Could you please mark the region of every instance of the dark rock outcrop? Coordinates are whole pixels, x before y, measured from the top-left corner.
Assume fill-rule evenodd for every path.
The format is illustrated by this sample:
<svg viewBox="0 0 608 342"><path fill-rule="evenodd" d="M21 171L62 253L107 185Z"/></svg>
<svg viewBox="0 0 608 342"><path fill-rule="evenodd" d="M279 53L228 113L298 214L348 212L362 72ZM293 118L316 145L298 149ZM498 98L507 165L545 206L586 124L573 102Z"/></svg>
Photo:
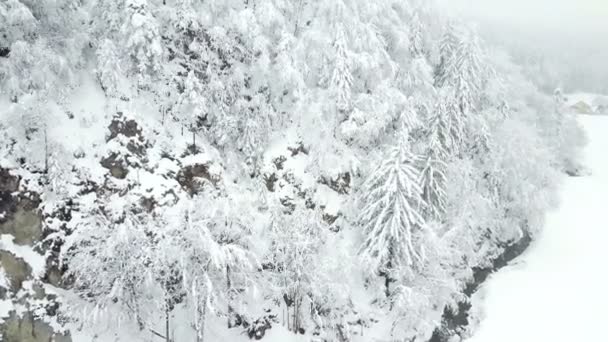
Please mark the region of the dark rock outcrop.
<svg viewBox="0 0 608 342"><path fill-rule="evenodd" d="M351 177L350 173L346 172L345 173L341 173L337 175L337 176L333 178L329 177L322 177L317 181L321 184L327 185L330 188L340 194L348 194L350 191L351 181Z"/></svg>
<svg viewBox="0 0 608 342"><path fill-rule="evenodd" d="M277 322L276 320L276 316L271 314L259 318L252 322L249 322L242 317L237 315L237 321L235 322L235 326L241 326L244 328L247 335L250 339L262 340L266 333L266 331L272 329L272 324Z"/></svg>
<svg viewBox="0 0 608 342"><path fill-rule="evenodd" d="M13 310L0 326L0 336L2 337L2 341L7 342L71 342L72 340L69 334L65 334L54 331L52 327L46 322L37 318L30 312L26 312L19 317Z"/></svg>
<svg viewBox="0 0 608 342"><path fill-rule="evenodd" d="M106 138L106 141L116 138L119 134L129 138L134 137L141 137L142 131L135 120L129 119L130 120L125 119L121 112L118 112L114 117L108 128L110 132Z"/></svg>
<svg viewBox="0 0 608 342"><path fill-rule="evenodd" d="M0 234L9 234L13 236L15 244L24 245L32 245L42 237L42 221L38 209L40 201L38 197L33 194L22 193L18 193L21 180L18 176L13 175L6 169L0 167Z"/></svg>
<svg viewBox="0 0 608 342"><path fill-rule="evenodd" d="M196 164L183 167L177 174L177 182L191 195L197 194L204 188L205 184L210 184L216 187L220 179L218 176L211 173L210 170L210 165L206 164Z"/></svg>
<svg viewBox="0 0 608 342"><path fill-rule="evenodd" d="M0 267L6 276L8 288L0 287L0 298L19 304L25 309L18 314L14 311L10 312L8 317L2 317L0 327L0 340L6 342L72 342L69 334L56 332L51 325L42 318L52 320L57 313L58 303L55 295L47 294L42 284L27 261L7 250L0 250ZM27 184L22 184L22 179L4 168L0 168L0 234L7 234L12 236L14 244L32 246L33 250L48 249L43 242L44 236L42 215L38 209L41 201L38 195L27 191ZM31 282L31 287L24 285L26 281Z"/></svg>
<svg viewBox="0 0 608 342"><path fill-rule="evenodd" d="M111 153L110 155L106 157L101 160L101 165L105 168L109 170L111 175L115 178L120 179L125 179L128 173L129 172L125 161L119 155L115 153Z"/></svg>
<svg viewBox="0 0 608 342"><path fill-rule="evenodd" d="M22 287L23 282L26 280L31 279L32 274L32 270L30 266L22 259L16 256L10 252L0 250L0 265L3 269L9 282L10 286L10 290L14 293L18 292Z"/></svg>

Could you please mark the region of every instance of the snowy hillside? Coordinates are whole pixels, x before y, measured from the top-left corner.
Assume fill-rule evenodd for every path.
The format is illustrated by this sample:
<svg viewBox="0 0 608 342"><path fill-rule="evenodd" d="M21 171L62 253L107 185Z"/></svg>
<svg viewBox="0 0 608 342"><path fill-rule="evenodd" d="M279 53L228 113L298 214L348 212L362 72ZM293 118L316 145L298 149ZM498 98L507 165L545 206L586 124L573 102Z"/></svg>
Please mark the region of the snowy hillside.
<svg viewBox="0 0 608 342"><path fill-rule="evenodd" d="M447 341L467 333L463 321L472 296L490 273L524 250L543 228L545 212L556 204L560 175L581 173L580 152L586 138L562 97L542 94L503 53L482 42L472 25L448 18L429 1L378 0L300 1L86 0L0 1L0 336L5 342L216 341Z"/></svg>
<svg viewBox="0 0 608 342"><path fill-rule="evenodd" d="M605 290L608 286L608 272L604 266L607 255L605 242L608 238L608 232L599 223L605 211L603 198L608 191L608 161L605 157L608 141L606 134L608 127L608 117L580 116L580 120L588 134L590 141L585 154L585 164L590 167L592 174L584 177L568 178L560 190L561 203L559 208L549 213L543 232L527 253L507 269L495 274L474 301L474 306L480 309L481 323L479 329L468 342L502 342L513 341L530 342L542 340L551 341L569 341L596 340L604 335L604 311L608 303L608 296Z"/></svg>

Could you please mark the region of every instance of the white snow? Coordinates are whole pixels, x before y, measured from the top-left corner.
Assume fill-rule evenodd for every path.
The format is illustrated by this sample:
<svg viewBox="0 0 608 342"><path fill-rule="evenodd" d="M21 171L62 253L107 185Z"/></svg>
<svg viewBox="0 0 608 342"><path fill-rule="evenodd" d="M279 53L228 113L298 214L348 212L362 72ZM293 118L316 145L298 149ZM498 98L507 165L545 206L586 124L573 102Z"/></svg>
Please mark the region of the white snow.
<svg viewBox="0 0 608 342"><path fill-rule="evenodd" d="M561 191L561 207L548 215L545 228L540 237L524 256L511 266L495 274L474 300L474 306L482 306L482 320L476 334L467 342L569 342L605 340L606 309L608 305L608 269L605 264L608 259L608 228L605 223L606 209L606 197L608 193L608 118L599 116L580 116L579 120L584 126L590 141L585 154L585 161L592 171L592 176L566 179Z"/></svg>

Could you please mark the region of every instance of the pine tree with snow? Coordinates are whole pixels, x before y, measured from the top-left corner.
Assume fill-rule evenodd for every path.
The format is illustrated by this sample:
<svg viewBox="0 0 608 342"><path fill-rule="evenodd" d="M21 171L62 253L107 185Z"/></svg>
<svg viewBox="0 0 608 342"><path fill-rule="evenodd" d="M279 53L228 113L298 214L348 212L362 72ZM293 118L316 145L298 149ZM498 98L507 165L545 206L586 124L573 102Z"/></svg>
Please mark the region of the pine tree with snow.
<svg viewBox="0 0 608 342"><path fill-rule="evenodd" d="M482 97L483 88L488 78L488 71L484 65L483 60L483 53L479 45L479 39L476 33L471 29L459 29L457 32L455 27L450 26L442 42L441 54L442 61L439 67L436 83L439 87L449 87L453 88L455 97L461 112L465 115L469 114L480 109L480 101Z"/></svg>
<svg viewBox="0 0 608 342"><path fill-rule="evenodd" d="M435 83L436 87L442 87L448 85L450 76L449 73L454 63L456 51L460 43L460 28L455 22L449 22L440 41L439 46L440 62L436 70Z"/></svg>
<svg viewBox="0 0 608 342"><path fill-rule="evenodd" d="M456 154L460 152L465 140L465 130L467 123L466 118L460 111L452 90L448 88L440 90L434 107L432 110L425 126L427 140L429 148L435 156L443 160L447 160Z"/></svg>
<svg viewBox="0 0 608 342"><path fill-rule="evenodd" d="M436 153L430 148L427 152L425 159L422 165L422 170L420 175L422 191L422 196L425 206L425 212L427 219L430 218L440 220L443 218L446 211L447 204L446 181L446 170L447 166Z"/></svg>
<svg viewBox="0 0 608 342"><path fill-rule="evenodd" d="M165 54L163 47L158 21L151 12L147 0L127 0L126 5L125 12L127 19L121 28L121 33L124 37L125 43L124 47L133 64L133 68L132 72L138 77L140 83L140 87L149 87L150 77L157 76L161 69Z"/></svg>
<svg viewBox="0 0 608 342"><path fill-rule="evenodd" d="M418 12L414 12L411 19L410 28L410 35L409 39L410 43L410 51L411 55L415 58L425 56L426 53L424 43L424 38L423 33L424 28L419 17Z"/></svg>
<svg viewBox="0 0 608 342"><path fill-rule="evenodd" d="M119 85L119 81L121 73L121 66L118 49L110 39L104 39L98 48L97 53L98 64L99 66L97 70L97 76L101 86L108 96L113 97L118 95L117 93Z"/></svg>
<svg viewBox="0 0 608 342"><path fill-rule="evenodd" d="M423 202L418 165L420 158L411 152L405 137L397 145L391 148L380 164L371 174L363 185L360 199L361 211L358 221L363 230L364 242L360 249L360 255L365 263L385 276L385 293L390 296L390 284L394 279L394 273L402 272L411 274L424 261L424 252L422 246L418 245L418 237L425 224L421 211Z"/></svg>
<svg viewBox="0 0 608 342"><path fill-rule="evenodd" d="M336 28L336 36L333 45L334 50L335 48L334 67L330 81L330 87L335 96L337 109L343 116L351 107L351 88L353 81L353 77L350 71L350 67L349 56L346 33L345 34L343 24L338 24Z"/></svg>

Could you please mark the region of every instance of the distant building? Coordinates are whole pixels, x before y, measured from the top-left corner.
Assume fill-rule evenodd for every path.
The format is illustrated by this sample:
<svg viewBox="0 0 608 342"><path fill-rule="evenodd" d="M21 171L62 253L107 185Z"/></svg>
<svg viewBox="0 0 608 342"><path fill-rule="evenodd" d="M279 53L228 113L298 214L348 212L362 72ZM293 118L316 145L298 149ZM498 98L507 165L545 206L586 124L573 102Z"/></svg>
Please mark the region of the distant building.
<svg viewBox="0 0 608 342"><path fill-rule="evenodd" d="M587 103L583 101L579 101L570 107L575 113L582 114L593 114L594 112L592 106Z"/></svg>

